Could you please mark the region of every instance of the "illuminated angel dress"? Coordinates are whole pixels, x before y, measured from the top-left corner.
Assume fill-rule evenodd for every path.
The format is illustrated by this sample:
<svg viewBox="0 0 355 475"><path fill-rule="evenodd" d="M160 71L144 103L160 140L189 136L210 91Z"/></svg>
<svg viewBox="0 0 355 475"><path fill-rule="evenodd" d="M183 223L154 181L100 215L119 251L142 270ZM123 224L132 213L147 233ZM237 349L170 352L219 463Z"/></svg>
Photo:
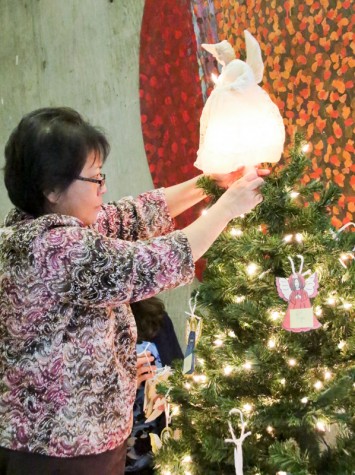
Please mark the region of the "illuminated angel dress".
<svg viewBox="0 0 355 475"><path fill-rule="evenodd" d="M321 325L314 314L310 299L316 296L318 291L318 281L316 273L313 273L307 280L299 273L295 273L290 276L289 279L283 278L276 278L277 289L280 297L289 302L287 310L282 325L282 327L286 330L294 332L303 332L319 328Z"/></svg>
<svg viewBox="0 0 355 475"><path fill-rule="evenodd" d="M215 45L201 45L208 51L213 54L223 67L214 89L206 102L200 121L200 143L196 161L194 165L206 173L228 173L242 166L252 166L265 162L279 162L282 153L285 137L285 131L283 121L277 106L273 103L267 93L257 85L262 80L264 68L259 45L256 40L246 29L245 32L247 56L246 62L236 59L232 46L225 40Z"/></svg>

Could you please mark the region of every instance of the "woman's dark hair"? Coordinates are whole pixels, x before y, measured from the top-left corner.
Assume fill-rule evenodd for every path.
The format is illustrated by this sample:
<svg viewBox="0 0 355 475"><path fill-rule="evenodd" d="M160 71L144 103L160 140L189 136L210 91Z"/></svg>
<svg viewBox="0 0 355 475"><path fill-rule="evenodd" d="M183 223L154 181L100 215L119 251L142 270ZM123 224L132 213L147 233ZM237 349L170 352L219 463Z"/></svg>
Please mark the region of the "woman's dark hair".
<svg viewBox="0 0 355 475"><path fill-rule="evenodd" d="M136 321L138 337L138 341L151 341L156 336L162 325L165 311L164 303L158 297L151 297L151 298L136 302L130 305Z"/></svg>
<svg viewBox="0 0 355 475"><path fill-rule="evenodd" d="M64 191L79 175L85 164L89 154L94 151L104 162L109 154L110 146L103 132L86 122L79 113L70 108L62 107L38 109L24 116L18 125L11 134L5 148L5 183L10 199L15 206L25 212L37 217L45 213L46 199L44 193L52 191Z"/></svg>

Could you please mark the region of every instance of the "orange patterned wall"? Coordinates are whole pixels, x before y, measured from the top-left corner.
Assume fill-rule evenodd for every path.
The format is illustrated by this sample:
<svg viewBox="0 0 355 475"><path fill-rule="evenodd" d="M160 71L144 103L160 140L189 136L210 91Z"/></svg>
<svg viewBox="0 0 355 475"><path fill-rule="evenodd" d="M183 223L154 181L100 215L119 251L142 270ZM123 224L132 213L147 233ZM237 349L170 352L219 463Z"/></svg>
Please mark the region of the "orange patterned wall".
<svg viewBox="0 0 355 475"><path fill-rule="evenodd" d="M337 226L354 219L355 204L354 127L355 100L354 95L354 31L355 17L352 1L320 0L287 1L265 0L244 1L224 0L214 0L214 6L219 40L227 39L234 45L237 55L245 53L243 30L248 29L259 41L264 59L265 71L262 87L269 92L279 107L285 120L288 138L292 137L295 130L303 129L312 146L312 172L304 178L305 182L318 177L324 180L332 180L342 188L344 196L333 210L333 224Z"/></svg>

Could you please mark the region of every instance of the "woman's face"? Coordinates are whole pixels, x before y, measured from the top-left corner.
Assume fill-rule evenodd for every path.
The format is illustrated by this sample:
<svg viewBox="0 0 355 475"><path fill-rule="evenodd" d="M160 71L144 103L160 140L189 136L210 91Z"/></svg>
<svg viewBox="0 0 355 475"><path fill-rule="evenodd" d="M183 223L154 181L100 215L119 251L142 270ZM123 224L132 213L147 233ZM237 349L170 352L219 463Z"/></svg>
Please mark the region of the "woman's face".
<svg viewBox="0 0 355 475"><path fill-rule="evenodd" d="M103 195L107 190L105 183L102 187L97 183L79 180L74 180L66 190L60 193L56 192L52 192L47 195L49 203L49 210L54 213L72 216L79 219L87 226L95 223L99 212L103 203ZM85 164L80 174L81 177L99 179L102 167L102 160L94 150L88 156Z"/></svg>

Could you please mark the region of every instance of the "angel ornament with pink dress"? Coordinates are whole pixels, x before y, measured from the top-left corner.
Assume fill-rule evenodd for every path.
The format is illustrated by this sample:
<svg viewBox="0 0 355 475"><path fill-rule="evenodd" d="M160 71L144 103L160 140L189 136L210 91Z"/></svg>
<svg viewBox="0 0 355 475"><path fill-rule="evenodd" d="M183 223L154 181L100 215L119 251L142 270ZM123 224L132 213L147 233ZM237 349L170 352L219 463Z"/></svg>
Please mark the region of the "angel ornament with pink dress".
<svg viewBox="0 0 355 475"><path fill-rule="evenodd" d="M302 274L304 259L302 255L297 255L301 260L300 271L296 272L293 260L289 257L291 264L292 274L288 279L276 277L276 282L278 293L280 297L289 303L286 314L283 321L282 326L285 330L293 332L303 332L319 328L321 325L314 314L310 299L316 296L318 292L318 281L316 273L311 274L306 280L304 276L311 271Z"/></svg>

